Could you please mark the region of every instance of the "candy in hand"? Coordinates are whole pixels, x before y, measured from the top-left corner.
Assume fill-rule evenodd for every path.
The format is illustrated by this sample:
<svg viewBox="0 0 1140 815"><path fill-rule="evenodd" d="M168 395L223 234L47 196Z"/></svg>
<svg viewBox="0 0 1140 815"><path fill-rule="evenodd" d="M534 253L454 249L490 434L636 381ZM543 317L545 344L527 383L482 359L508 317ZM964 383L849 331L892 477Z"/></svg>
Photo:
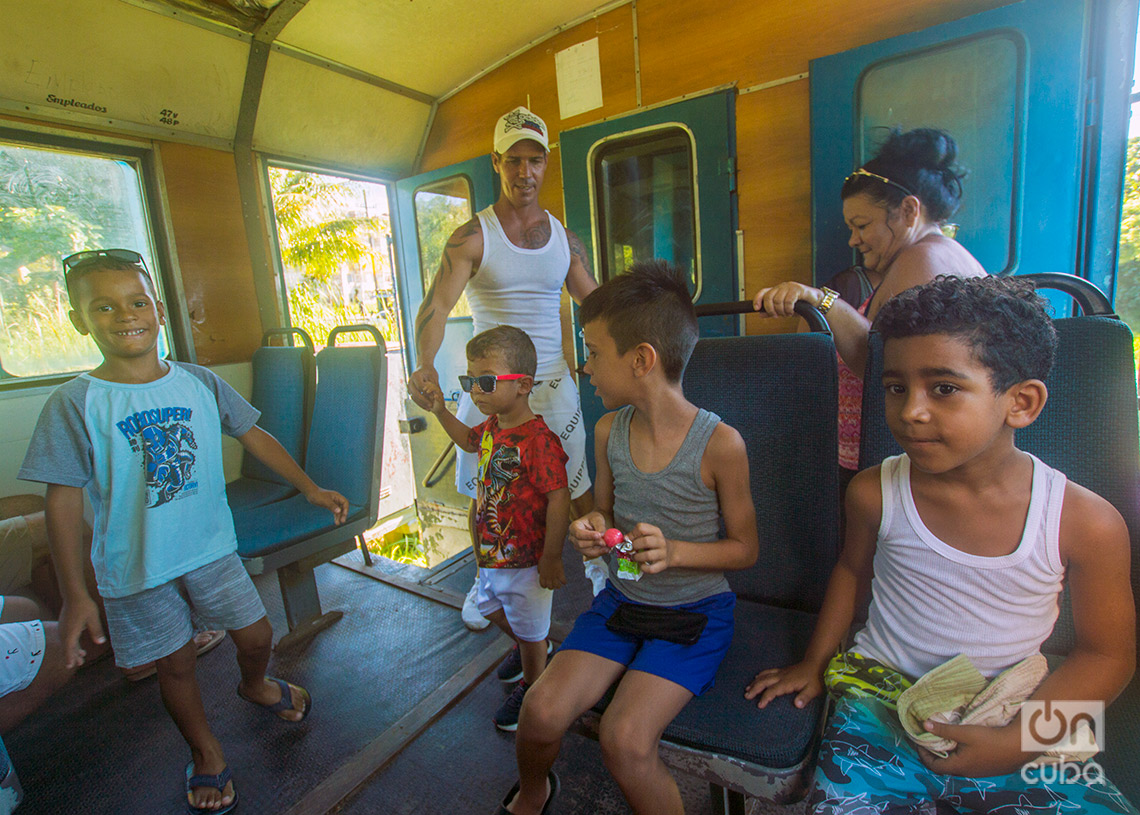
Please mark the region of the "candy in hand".
<svg viewBox="0 0 1140 815"><path fill-rule="evenodd" d="M612 549L622 543L624 539L623 533L619 530L615 528L610 528L605 531L603 538L606 545L611 549Z"/></svg>

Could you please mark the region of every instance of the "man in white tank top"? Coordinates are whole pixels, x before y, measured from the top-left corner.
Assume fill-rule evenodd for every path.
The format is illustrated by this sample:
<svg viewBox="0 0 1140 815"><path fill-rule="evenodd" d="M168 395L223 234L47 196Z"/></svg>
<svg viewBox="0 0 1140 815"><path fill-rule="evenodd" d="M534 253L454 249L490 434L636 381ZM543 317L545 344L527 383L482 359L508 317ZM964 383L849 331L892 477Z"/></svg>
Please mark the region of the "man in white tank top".
<svg viewBox="0 0 1140 815"><path fill-rule="evenodd" d="M525 330L535 344L538 355L537 383L531 397L532 408L561 440L568 457L567 474L576 518L593 505L588 496L590 482L585 461L585 433L578 393L562 354L560 307L562 285L577 303L597 287L583 243L538 203L548 159L548 130L543 120L522 106L500 117L495 127L493 165L501 180L501 194L495 203L455 230L448 241L438 271L417 314L414 329L418 366L409 379L409 393L416 405L429 408L423 392L428 383L440 384L434 361L443 339L447 318L466 288L477 333L505 323ZM474 456L459 451L456 464L456 490L474 497ZM469 424L477 412L467 394L463 394L457 416ZM488 624L465 602L463 621L476 630ZM599 574L604 586L604 567L591 563Z"/></svg>

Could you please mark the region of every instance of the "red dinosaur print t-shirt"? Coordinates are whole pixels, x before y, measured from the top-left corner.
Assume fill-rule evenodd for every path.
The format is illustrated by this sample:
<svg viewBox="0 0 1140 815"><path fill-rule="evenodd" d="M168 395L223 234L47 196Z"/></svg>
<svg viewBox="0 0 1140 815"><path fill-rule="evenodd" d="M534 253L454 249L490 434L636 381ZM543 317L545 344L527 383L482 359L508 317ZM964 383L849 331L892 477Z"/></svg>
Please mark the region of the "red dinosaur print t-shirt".
<svg viewBox="0 0 1140 815"><path fill-rule="evenodd" d="M511 429L500 429L495 415L470 430L468 445L478 447L477 484L475 524L478 543L475 554L480 568L525 568L536 566L543 550L546 530L547 493L567 486L565 467L567 457L557 436L549 429L540 416Z"/></svg>

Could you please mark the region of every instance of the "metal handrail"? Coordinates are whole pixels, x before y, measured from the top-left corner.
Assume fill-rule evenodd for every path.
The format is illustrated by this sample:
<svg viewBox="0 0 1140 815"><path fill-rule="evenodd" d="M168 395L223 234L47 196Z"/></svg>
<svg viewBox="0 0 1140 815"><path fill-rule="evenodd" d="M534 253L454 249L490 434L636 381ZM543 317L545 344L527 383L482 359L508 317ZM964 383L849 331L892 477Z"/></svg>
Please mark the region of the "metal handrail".
<svg viewBox="0 0 1140 815"><path fill-rule="evenodd" d="M757 313L752 300L704 304L695 306L697 317L749 314ZM800 299L795 305L795 313L807 321L810 331L832 334L829 324L824 314L814 306Z"/></svg>

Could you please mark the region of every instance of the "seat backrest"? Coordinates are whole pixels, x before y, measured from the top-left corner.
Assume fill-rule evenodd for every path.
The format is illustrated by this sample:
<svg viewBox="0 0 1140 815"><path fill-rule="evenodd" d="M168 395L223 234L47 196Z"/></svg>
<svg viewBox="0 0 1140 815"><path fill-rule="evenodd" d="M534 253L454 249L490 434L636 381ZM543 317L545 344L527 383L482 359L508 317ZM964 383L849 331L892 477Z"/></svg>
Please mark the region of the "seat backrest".
<svg viewBox="0 0 1140 815"><path fill-rule="evenodd" d="M1059 339L1054 366L1046 381L1049 397L1039 419L1016 434L1016 444L1065 474L1071 480L1106 498L1122 514L1129 528L1132 545L1132 584L1135 597L1140 602L1140 442L1138 436L1136 370L1134 366L1132 333L1122 321L1108 316L1082 316L1054 320ZM872 332L865 380L860 458L860 467L869 467L901 451L886 426L883 388L872 385L881 381L883 343L880 336ZM1050 639L1042 646L1045 653L1064 654L1072 648L1074 637L1067 587L1062 595L1061 614Z"/></svg>
<svg viewBox="0 0 1140 815"><path fill-rule="evenodd" d="M700 339L684 375L684 392L694 404L714 412L742 435L748 450L750 484L758 521L760 554L755 566L726 574L733 589L741 599L817 612L838 552L837 371L835 347L829 335L823 332Z"/></svg>
<svg viewBox="0 0 1140 815"><path fill-rule="evenodd" d="M887 426L885 415L885 394L882 384L883 356L883 337L876 331L871 331L868 341L868 353L865 367L861 411L859 466L861 470L877 465L886 458L903 452Z"/></svg>
<svg viewBox="0 0 1140 815"><path fill-rule="evenodd" d="M317 384L306 454L306 471L318 485L341 492L355 507L371 506L374 518L379 505L380 478L382 469L383 436L387 380L386 351L382 339L372 326L336 327L330 335L329 345L316 354ZM351 331L373 331L381 344L351 347L335 347L335 335Z"/></svg>
<svg viewBox="0 0 1140 815"><path fill-rule="evenodd" d="M1046 381L1049 395L1044 411L1032 425L1017 432L1017 447L1032 453L1047 464L1065 473L1068 478L1107 499L1122 515L1129 529L1132 546L1132 586L1135 600L1140 601L1140 436L1138 430L1136 375L1133 356L1133 336L1127 325L1112 317L1082 316L1055 320L1059 343L1054 367ZM1071 650L1074 635L1067 588L1062 597L1061 615L1050 639L1043 645L1043 652L1061 654Z"/></svg>
<svg viewBox="0 0 1140 815"><path fill-rule="evenodd" d="M262 346L255 351L252 358L252 381L251 404L262 413L257 425L276 438L297 462L304 466L305 445L315 386L315 363L312 348L303 345L295 347L280 347ZM283 484L287 482L253 456L246 453L243 457L241 476Z"/></svg>

